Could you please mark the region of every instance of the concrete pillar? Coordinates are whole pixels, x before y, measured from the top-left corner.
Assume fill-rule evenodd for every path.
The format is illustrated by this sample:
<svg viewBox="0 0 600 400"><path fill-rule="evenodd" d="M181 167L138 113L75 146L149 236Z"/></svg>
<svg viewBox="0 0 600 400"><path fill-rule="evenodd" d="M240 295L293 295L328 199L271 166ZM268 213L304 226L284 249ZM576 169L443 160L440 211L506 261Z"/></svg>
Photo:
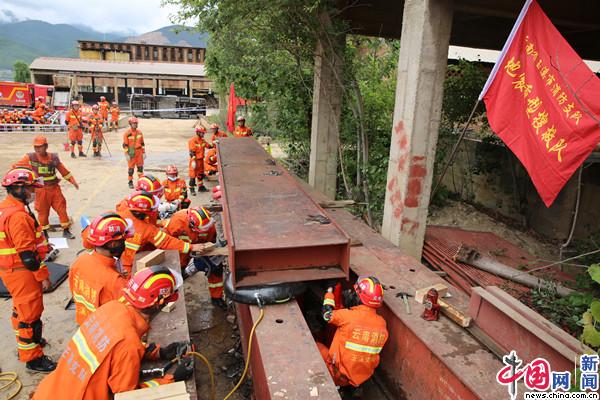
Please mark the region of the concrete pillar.
<svg viewBox="0 0 600 400"><path fill-rule="evenodd" d="M157 94L158 81L157 79L153 79L153 83L152 92L153 96L156 96Z"/></svg>
<svg viewBox="0 0 600 400"><path fill-rule="evenodd" d="M191 97L192 99L192 84L193 82L190 78L187 83L187 91L190 99Z"/></svg>
<svg viewBox="0 0 600 400"><path fill-rule="evenodd" d="M340 83L342 68L342 53L345 37L343 36L338 40L332 39L335 43L336 49L331 48L330 41L318 42L315 55L314 85L311 135L311 147L309 173L309 184L331 199L335 199L338 158L338 153L342 90Z"/></svg>
<svg viewBox="0 0 600 400"><path fill-rule="evenodd" d="M440 122L444 79L446 74L448 48L452 22L453 8L452 0L405 0L398 67L398 74L388 170L383 222L381 234L410 255L420 260L425 234L439 124Z"/></svg>
<svg viewBox="0 0 600 400"><path fill-rule="evenodd" d="M114 99L117 103L118 105L119 101L118 82L118 77L115 76L113 81Z"/></svg>

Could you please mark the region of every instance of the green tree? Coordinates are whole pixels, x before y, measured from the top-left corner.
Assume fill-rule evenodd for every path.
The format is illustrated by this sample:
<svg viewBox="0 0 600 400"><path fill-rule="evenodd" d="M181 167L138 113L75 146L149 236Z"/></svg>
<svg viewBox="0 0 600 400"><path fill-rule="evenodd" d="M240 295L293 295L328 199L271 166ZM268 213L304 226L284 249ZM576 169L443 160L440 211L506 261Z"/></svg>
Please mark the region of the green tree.
<svg viewBox="0 0 600 400"><path fill-rule="evenodd" d="M23 61L18 60L20 61L16 61L13 65L14 77L14 81L17 82L30 82L30 72L28 64Z"/></svg>

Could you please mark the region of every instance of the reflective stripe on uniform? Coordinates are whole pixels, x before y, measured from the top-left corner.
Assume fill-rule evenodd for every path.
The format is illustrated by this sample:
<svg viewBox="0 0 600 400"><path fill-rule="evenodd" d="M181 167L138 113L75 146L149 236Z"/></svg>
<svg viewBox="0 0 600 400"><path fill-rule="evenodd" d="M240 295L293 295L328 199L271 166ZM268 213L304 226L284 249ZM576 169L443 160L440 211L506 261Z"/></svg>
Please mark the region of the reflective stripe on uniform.
<svg viewBox="0 0 600 400"><path fill-rule="evenodd" d="M92 304L87 301L83 296L76 294L75 295L74 293L73 298L76 303L79 303L89 310L89 311L94 312L96 309L96 307Z"/></svg>
<svg viewBox="0 0 600 400"><path fill-rule="evenodd" d="M382 347L377 347L358 344L353 342L347 341L345 344L345 348L359 352L370 354L379 354L382 349Z"/></svg>
<svg viewBox="0 0 600 400"><path fill-rule="evenodd" d="M27 344L19 342L17 342L17 348L20 350L32 350L39 346L39 344L37 343L31 343Z"/></svg>
<svg viewBox="0 0 600 400"><path fill-rule="evenodd" d="M17 254L17 252L16 248L9 248L7 249L0 249L0 255L8 255Z"/></svg>
<svg viewBox="0 0 600 400"><path fill-rule="evenodd" d="M161 231L160 231L153 237L154 245L158 247L166 238L167 236L165 232Z"/></svg>
<svg viewBox="0 0 600 400"><path fill-rule="evenodd" d="M223 287L223 282L220 282L216 283L208 283L208 288L214 288Z"/></svg>
<svg viewBox="0 0 600 400"><path fill-rule="evenodd" d="M160 384L155 380L150 380L142 383L142 385L148 387L148 388L153 387L158 387Z"/></svg>
<svg viewBox="0 0 600 400"><path fill-rule="evenodd" d="M80 356L88 365L90 369L92 374L93 374L100 365L95 355L91 350L85 338L81 332L81 329L78 329L72 340L76 347Z"/></svg>
<svg viewBox="0 0 600 400"><path fill-rule="evenodd" d="M141 246L127 241L125 243L126 248L136 251L138 251L140 247Z"/></svg>
<svg viewBox="0 0 600 400"><path fill-rule="evenodd" d="M326 305L336 306L335 305L335 301L334 299L326 298L325 298L323 302L324 307Z"/></svg>
<svg viewBox="0 0 600 400"><path fill-rule="evenodd" d="M4 231L0 231L0 239L6 239L6 233Z"/></svg>
<svg viewBox="0 0 600 400"><path fill-rule="evenodd" d="M178 237L180 240L188 242L191 242L191 240L189 236L185 235L182 235Z"/></svg>
<svg viewBox="0 0 600 400"><path fill-rule="evenodd" d="M66 174L68 175L63 176L63 178L68 180L69 179L73 176L72 175L71 173Z"/></svg>
<svg viewBox="0 0 600 400"><path fill-rule="evenodd" d="M190 249L190 244L187 242L185 242L184 245L184 249L181 251L185 254L189 253Z"/></svg>

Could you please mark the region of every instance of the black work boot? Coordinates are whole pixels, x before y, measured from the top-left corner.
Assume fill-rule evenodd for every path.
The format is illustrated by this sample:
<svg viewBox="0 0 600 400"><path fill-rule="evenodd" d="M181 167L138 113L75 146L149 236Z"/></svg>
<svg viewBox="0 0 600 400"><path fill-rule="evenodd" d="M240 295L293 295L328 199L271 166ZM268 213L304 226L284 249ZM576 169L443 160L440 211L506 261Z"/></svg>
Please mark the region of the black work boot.
<svg viewBox="0 0 600 400"><path fill-rule="evenodd" d="M225 310L226 308L227 310L227 305L225 301L221 298L211 298L211 301L212 305L220 308Z"/></svg>
<svg viewBox="0 0 600 400"><path fill-rule="evenodd" d="M134 185L132 180L129 180L128 183L128 185L130 189L134 189Z"/></svg>
<svg viewBox="0 0 600 400"><path fill-rule="evenodd" d="M87 157L86 154L81 151L79 153L79 157Z"/></svg>
<svg viewBox="0 0 600 400"><path fill-rule="evenodd" d="M26 368L33 371L47 373L51 372L56 369L57 364L51 359L47 356L44 355L36 359L30 361L26 363Z"/></svg>
<svg viewBox="0 0 600 400"><path fill-rule="evenodd" d="M193 186L190 187L190 191L192 195L192 196L196 196L196 194L195 187Z"/></svg>
<svg viewBox="0 0 600 400"><path fill-rule="evenodd" d="M63 231L63 237L71 240L76 238L75 235L72 234L68 228L65 228Z"/></svg>
<svg viewBox="0 0 600 400"><path fill-rule="evenodd" d="M200 185L198 188L199 192L207 192L208 190L204 185Z"/></svg>
<svg viewBox="0 0 600 400"><path fill-rule="evenodd" d="M76 156L74 152L71 152L71 158L76 158ZM81 157L81 154L80 155Z"/></svg>

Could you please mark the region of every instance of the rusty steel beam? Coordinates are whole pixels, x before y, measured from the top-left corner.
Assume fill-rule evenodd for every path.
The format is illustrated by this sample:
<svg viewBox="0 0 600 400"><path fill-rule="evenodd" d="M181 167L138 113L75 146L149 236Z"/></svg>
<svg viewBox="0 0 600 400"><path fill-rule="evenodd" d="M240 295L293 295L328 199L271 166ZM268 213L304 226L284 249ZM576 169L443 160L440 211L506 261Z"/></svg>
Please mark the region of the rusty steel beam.
<svg viewBox="0 0 600 400"><path fill-rule="evenodd" d="M579 362L579 355L592 352L592 350L559 328L536 312L532 310L496 286L490 286L486 288L478 287L473 288L469 309L469 315L473 318L474 324L507 354L512 350L516 351L517 355L526 362L530 362L539 357L544 357L550 364L553 370L571 370L575 362Z"/></svg>
<svg viewBox="0 0 600 400"><path fill-rule="evenodd" d="M275 162L253 138L223 138L218 145L218 157L220 170L219 179L222 190L223 225L229 248L229 263L235 287L243 286L335 278L348 278L350 239L336 223L328 218L326 212L304 190L286 170Z"/></svg>
<svg viewBox="0 0 600 400"><path fill-rule="evenodd" d="M284 304L266 306L264 320L259 324L253 339L251 358L251 367L254 398L262 400L278 399L304 399L340 400L339 394L315 343L307 324L296 301L294 300ZM259 307L242 304L236 306L244 352L247 356L248 336L254 323L259 317Z"/></svg>

